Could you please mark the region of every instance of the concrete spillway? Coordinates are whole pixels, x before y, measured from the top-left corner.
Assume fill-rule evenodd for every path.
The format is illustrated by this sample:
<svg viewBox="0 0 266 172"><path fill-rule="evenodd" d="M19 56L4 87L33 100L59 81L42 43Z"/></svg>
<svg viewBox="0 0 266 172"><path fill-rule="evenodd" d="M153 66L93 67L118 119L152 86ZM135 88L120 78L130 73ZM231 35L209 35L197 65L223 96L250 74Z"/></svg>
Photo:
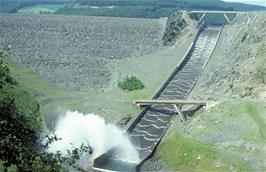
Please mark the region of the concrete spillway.
<svg viewBox="0 0 266 172"><path fill-rule="evenodd" d="M115 148L110 151L94 160L94 168L101 171L135 171L138 165L150 157L159 143L170 124L173 118L176 113L174 108L172 106L162 105L153 105L144 109L138 117L128 129L128 134L132 142L135 146L139 154L139 161L133 163L121 161L117 158ZM154 99L186 99L189 93L197 81L204 67L211 55L214 49L220 34L222 27L207 27L202 29L200 28L193 44L184 58L158 92L155 94Z"/></svg>

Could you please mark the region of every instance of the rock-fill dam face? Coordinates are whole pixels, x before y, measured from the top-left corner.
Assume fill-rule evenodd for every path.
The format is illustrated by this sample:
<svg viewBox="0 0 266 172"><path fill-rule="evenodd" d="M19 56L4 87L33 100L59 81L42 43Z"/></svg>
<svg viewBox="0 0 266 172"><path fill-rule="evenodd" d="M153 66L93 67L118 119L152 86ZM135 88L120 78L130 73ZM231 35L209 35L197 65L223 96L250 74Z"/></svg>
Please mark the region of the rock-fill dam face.
<svg viewBox="0 0 266 172"><path fill-rule="evenodd" d="M139 162L123 162L116 157L115 148L94 160L94 168L100 171L102 170L119 171L135 171L139 165L151 156L165 133L176 113L174 108L170 105L153 105L144 109L128 129L128 134L133 145L135 145L139 155ZM169 100L174 99L186 99L188 95L197 81L207 62L215 48L218 39L221 31L222 27L209 26L202 29L200 28L193 44L181 62L161 88L155 95L153 99Z"/></svg>

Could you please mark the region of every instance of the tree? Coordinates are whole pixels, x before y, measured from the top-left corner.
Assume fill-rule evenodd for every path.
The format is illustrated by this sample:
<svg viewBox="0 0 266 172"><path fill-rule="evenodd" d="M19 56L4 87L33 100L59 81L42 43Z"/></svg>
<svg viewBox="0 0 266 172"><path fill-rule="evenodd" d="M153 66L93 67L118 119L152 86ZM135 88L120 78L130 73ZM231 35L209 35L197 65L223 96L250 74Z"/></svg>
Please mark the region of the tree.
<svg viewBox="0 0 266 172"><path fill-rule="evenodd" d="M40 117L39 107L38 103L34 101L29 102L36 105L21 107L20 101L28 101L34 99L23 90L14 82L7 82L6 78L12 78L9 74L9 69L7 65L3 63L3 54L0 54L1 59L0 68L0 79L1 83L0 92L0 161L2 161L5 172L11 166L15 166L20 171L24 171L53 172L62 171L63 168L71 167L76 169L76 171L85 171L76 165L76 163L84 153L92 153L92 149L89 144L82 144L80 148L76 148L68 151L68 154L63 156L60 152L54 154L45 152L51 142L61 139L55 136L46 136L48 141L44 144L41 138L42 132L42 121ZM23 100L21 95L23 95Z"/></svg>

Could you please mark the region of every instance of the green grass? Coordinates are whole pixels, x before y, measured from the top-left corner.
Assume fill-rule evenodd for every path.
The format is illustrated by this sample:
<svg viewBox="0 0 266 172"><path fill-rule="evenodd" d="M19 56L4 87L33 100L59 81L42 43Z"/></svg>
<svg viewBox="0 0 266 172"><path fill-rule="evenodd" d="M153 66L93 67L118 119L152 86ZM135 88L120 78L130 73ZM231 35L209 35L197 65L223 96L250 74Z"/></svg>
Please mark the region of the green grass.
<svg viewBox="0 0 266 172"><path fill-rule="evenodd" d="M10 57L7 57L5 60L10 68L11 76L15 78L20 88L28 91L31 95L35 95L41 103L49 99L53 101L42 107L42 111L46 113L46 119L49 121L55 121L60 114L61 114L61 110L78 110L84 113L93 113L98 114L104 117L107 122L112 122L116 121L118 117L122 115L127 114L131 115L132 117L138 114L139 110L138 108L132 105L131 100L129 100L129 93L124 93L120 90L118 88L113 90L108 91L104 94L99 94L92 90L89 90L85 92L64 90L59 89L54 86L29 69L17 64L13 63ZM108 111L106 110L103 111L103 109L108 109ZM53 124L49 126L53 126Z"/></svg>
<svg viewBox="0 0 266 172"><path fill-rule="evenodd" d="M16 109L22 113L23 114L31 116L33 114L36 119L38 118L43 121L42 126L38 126L41 127L46 131L47 128L46 127L44 121L44 117L40 112L40 107L38 103L36 98L31 95L21 87L21 85L16 83L18 82L14 80L16 80L12 75L10 76L10 73L5 74L8 76L11 77L9 78L13 77L12 80L14 81L10 82L3 82L0 88L0 100L4 102L7 97L15 99L14 100L14 103L16 107ZM1 53L0 58L4 63L2 64L6 64L7 58L8 60L8 55L5 53ZM8 63L6 66L10 69L10 67Z"/></svg>
<svg viewBox="0 0 266 172"><path fill-rule="evenodd" d="M201 112L189 123L185 127L187 132L178 132L184 130L178 119L173 122L168 132L169 134L165 136L165 140L159 148L157 156L161 157L169 167L175 171L233 171L229 168L234 168L235 171L245 171L264 170L260 169L257 169L256 165L249 164L245 164L244 158L247 157L254 161L251 163L256 163L256 159L264 158L265 150L260 149L265 143L265 116L266 109L265 102L256 102L249 100L235 100L221 103ZM221 162L222 166L219 168L215 167L216 162ZM249 143L253 145L254 149L246 145L241 143ZM202 157L199 161L197 158L198 156ZM207 139L209 144L204 143ZM190 134L184 134L188 132Z"/></svg>
<svg viewBox="0 0 266 172"><path fill-rule="evenodd" d="M138 99L149 99L159 88L170 74L178 61L181 59L193 39L193 35L180 42L178 47L166 48L157 53L140 57L130 58L124 59L115 64L115 68L114 79L112 79L109 87L105 89L103 93L99 93L94 90L89 90L85 92L78 91L64 90L59 89L31 70L21 65L15 64L9 56L5 60L9 65L11 74L16 80L21 88L27 90L32 95L36 96L39 102L46 104L40 107L48 121L54 121L60 115L62 115L62 110L78 110L84 113L91 113L98 114L105 118L106 121L113 123L122 117L120 116L129 115L134 119L141 109L133 105L132 101ZM121 90L117 86L119 80L127 76L135 76L141 80L145 86L142 90L126 91ZM161 66L163 66L168 70L161 71ZM143 70L137 70L141 68ZM122 75L118 75L120 72Z"/></svg>
<svg viewBox="0 0 266 172"><path fill-rule="evenodd" d="M4 98L7 94L10 97L14 98L17 109L21 112L26 115L30 115L34 114L36 118L38 118L43 121L42 125L43 131L47 131L46 125L44 121L44 117L42 113L41 115L40 108L40 107L35 97L32 96L18 85L13 85L6 83L8 84L3 85L3 86L0 90L0 99Z"/></svg>
<svg viewBox="0 0 266 172"><path fill-rule="evenodd" d="M246 103L245 104L245 109L253 120L257 125L258 126L260 135L263 140L266 141L266 128L265 119L262 118L261 114L260 116L257 108L254 104L254 102L248 102ZM265 118L265 116L263 117Z"/></svg>
<svg viewBox="0 0 266 172"><path fill-rule="evenodd" d="M13 76L21 87L23 87L23 89L27 90L32 94L37 94L38 97L65 97L65 96L72 97L80 96L82 94L81 92L71 91L66 91L58 89L47 81L42 78L31 70L20 65L16 64L12 61L10 57L6 57L5 60L7 62L10 69L11 76Z"/></svg>
<svg viewBox="0 0 266 172"><path fill-rule="evenodd" d="M5 84L1 89L1 96L6 94L13 98L15 98L15 103L20 111L25 112L22 114L30 114L33 112L37 112L38 114L39 108L36 99L32 97L20 87L17 85Z"/></svg>
<svg viewBox="0 0 266 172"><path fill-rule="evenodd" d="M11 86L8 84L4 86L1 90L1 95L8 94L17 99L15 103L21 108L21 111L25 113L25 114L36 111L38 106L36 97L40 100L43 98L48 98L63 97L65 96L65 92L61 90L59 90L35 74L30 70L23 67L15 64L11 61L10 57L6 54L5 53L4 62L7 63L10 70L10 75L16 80L17 84L13 86ZM44 121L44 117L42 113L41 117ZM44 125L44 129L46 130L45 123Z"/></svg>
<svg viewBox="0 0 266 172"><path fill-rule="evenodd" d="M53 13L55 12L61 8L65 6L66 5L62 5L62 4L60 5L37 5L25 7L19 10L18 12L23 13L32 13L36 14L43 13Z"/></svg>
<svg viewBox="0 0 266 172"><path fill-rule="evenodd" d="M265 119L263 116L266 110L263 106L265 102L256 102L249 100L236 100L238 101L233 101L221 103L213 107L207 111L202 112L199 116L200 119L204 120L204 125L207 126L207 130L203 132L207 135L214 132L221 132L226 133L231 131L227 129L227 127L223 128L223 124L216 124L210 121L212 120L223 121L223 123L234 124L235 127L239 126L239 128L244 128L244 130L240 130L239 133L234 132L236 139L243 139L249 141L259 141L265 142L266 137L265 132L266 130ZM243 123L246 125L242 127Z"/></svg>
<svg viewBox="0 0 266 172"><path fill-rule="evenodd" d="M238 157L228 154L214 146L214 145L202 143L191 139L183 138L177 131L170 134L165 141L161 146L159 150L159 156L165 161L167 165L175 171L213 171L211 172L218 171L228 171L232 168L239 169L236 171L249 171L249 169L245 163ZM219 168L218 164L221 164Z"/></svg>

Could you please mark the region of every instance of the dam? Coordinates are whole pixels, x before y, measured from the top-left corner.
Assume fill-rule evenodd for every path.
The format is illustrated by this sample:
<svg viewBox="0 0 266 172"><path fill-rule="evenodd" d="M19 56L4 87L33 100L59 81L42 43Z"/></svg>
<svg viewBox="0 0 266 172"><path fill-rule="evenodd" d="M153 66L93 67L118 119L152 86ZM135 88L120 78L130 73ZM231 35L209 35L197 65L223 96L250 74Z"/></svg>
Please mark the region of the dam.
<svg viewBox="0 0 266 172"><path fill-rule="evenodd" d="M143 110L138 116L128 129L127 132L131 141L138 152L139 156L139 161L135 162L126 162L118 158L116 148L114 148L105 153L94 160L93 168L97 171L137 171L140 165L146 160L151 157L171 123L176 113L175 109L170 105L150 105L143 109ZM187 52L183 58L166 81L158 91L151 99L164 100L174 100L176 99L185 100L196 83L205 66L212 54L214 50L222 29L222 26L206 26L202 23L199 27L194 40Z"/></svg>

